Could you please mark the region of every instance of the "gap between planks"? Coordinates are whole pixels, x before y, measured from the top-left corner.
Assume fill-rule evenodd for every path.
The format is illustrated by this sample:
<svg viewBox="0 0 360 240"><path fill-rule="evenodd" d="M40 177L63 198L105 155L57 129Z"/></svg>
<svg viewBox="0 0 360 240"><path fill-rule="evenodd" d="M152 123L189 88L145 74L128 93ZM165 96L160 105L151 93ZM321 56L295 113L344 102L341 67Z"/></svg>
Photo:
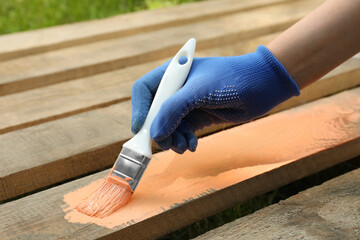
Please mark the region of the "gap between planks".
<svg viewBox="0 0 360 240"><path fill-rule="evenodd" d="M356 88L254 121L210 136L200 140L198 152L178 155L168 151L156 154L157 161L152 161L130 203L119 211L115 224L120 226L111 230L93 223L82 224L71 223L64 219L65 214L62 209L64 194L86 185L108 174L108 170L49 189L0 206L0 229L3 234L3 239L92 239L96 238L109 239L129 238L144 239L154 239L261 194L360 155L360 88Z"/></svg>
<svg viewBox="0 0 360 240"><path fill-rule="evenodd" d="M195 37L198 42L197 50L206 49L224 44L228 44L283 30L292 25L318 6L324 0L304 0L285 3L247 11L236 14L232 14L217 18L174 27L156 30L139 34L76 46L44 53L11 60L0 63L0 96L10 94L87 76L135 65L168 57L179 49L188 38Z"/></svg>

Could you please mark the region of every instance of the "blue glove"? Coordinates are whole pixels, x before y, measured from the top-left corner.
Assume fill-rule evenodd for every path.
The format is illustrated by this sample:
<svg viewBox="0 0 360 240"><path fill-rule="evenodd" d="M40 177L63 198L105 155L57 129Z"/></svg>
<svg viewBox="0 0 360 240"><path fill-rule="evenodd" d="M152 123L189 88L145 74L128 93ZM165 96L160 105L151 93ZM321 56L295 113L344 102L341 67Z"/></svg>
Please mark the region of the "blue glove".
<svg viewBox="0 0 360 240"><path fill-rule="evenodd" d="M256 52L241 56L225 57L194 58L191 70L184 86L175 94L163 103L158 114L155 118L150 129L150 134L154 141L163 149L172 149L179 154L188 150L195 151L197 144L197 139L194 132L208 125L222 123L243 123L262 116L277 105L293 96L300 94L299 88L282 65L265 46L259 46ZM133 133L137 133L143 124L160 81L170 61L146 74L133 84L132 97L132 120L131 125Z"/></svg>

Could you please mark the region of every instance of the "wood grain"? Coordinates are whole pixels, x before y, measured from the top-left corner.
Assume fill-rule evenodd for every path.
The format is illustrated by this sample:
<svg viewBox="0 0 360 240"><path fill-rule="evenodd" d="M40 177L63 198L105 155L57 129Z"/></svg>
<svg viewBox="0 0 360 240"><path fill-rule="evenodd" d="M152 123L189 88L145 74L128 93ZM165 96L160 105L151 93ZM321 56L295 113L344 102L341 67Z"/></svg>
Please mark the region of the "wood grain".
<svg viewBox="0 0 360 240"><path fill-rule="evenodd" d="M236 220L206 233L194 239L196 240L205 240L210 239L214 240L235 239L360 239L360 203L359 199L360 193L360 169L358 169L328 181L321 185L309 189L278 203L260 210L250 215Z"/></svg>
<svg viewBox="0 0 360 240"><path fill-rule="evenodd" d="M78 176L92 172L109 166L114 163L116 157L120 151L123 142L132 136L130 129L130 121L131 103L129 101L88 112L83 113L70 117L42 124L32 127L0 135L0 154L1 158L0 163L0 200L11 198L27 192Z"/></svg>
<svg viewBox="0 0 360 240"><path fill-rule="evenodd" d="M136 80L149 71L165 62L167 59L151 62L113 71L71 81L61 83L1 97L0 100L4 105L0 110L0 133L12 131L44 122L69 116L94 109L111 105L130 99L131 95L131 87ZM273 39L279 33L276 33L249 40L196 52L196 56L220 56L239 55L254 51L258 45L267 43Z"/></svg>
<svg viewBox="0 0 360 240"><path fill-rule="evenodd" d="M320 4L324 0L303 0L246 11L239 14L232 14L208 20L141 33L134 35L111 39L67 48L11 60L0 63L0 96L28 90L95 74L135 65L172 56L188 38L194 37L198 40L197 50L199 50L252 38L258 36L267 34L285 29L303 17Z"/></svg>
<svg viewBox="0 0 360 240"><path fill-rule="evenodd" d="M198 152L179 155L168 152L163 152L156 155L157 160L152 161L130 203L118 212L115 218L117 227L111 229L99 226L102 222L81 224L71 223L64 219L65 214L62 209L64 194L86 185L95 180L107 176L108 170L89 176L1 205L0 230L3 239L116 239L154 239L196 221L283 185L352 158L360 154L360 88L356 88L264 118L212 135L200 140Z"/></svg>
<svg viewBox="0 0 360 240"><path fill-rule="evenodd" d="M61 83L5 96L0 97L0 101L7 104L0 109L0 133L3 133L38 124L48 121L65 117L94 109L111 105L125 100L129 100L131 96L131 87L136 80L149 71L165 62L168 59L161 60L137 65L122 69L75 80ZM254 51L258 45L267 43L278 34L271 34L253 39L237 43L213 48L206 50L196 52L196 56L205 56L230 55L235 53L239 55Z"/></svg>
<svg viewBox="0 0 360 240"><path fill-rule="evenodd" d="M102 169L109 167L114 163L115 157L121 149L121 145L132 136L130 129L131 105L129 100L124 102L70 116L62 115L62 118L0 135L0 156L2 156L0 163L0 200L8 199L56 183ZM351 60L326 78L304 90L301 96L292 100L285 102L275 109L271 113L293 107L300 104L332 94L347 88L359 85L359 60ZM197 132L198 137L230 127L228 125L216 125ZM29 108L29 118L37 112L41 112L41 108L47 105L45 103L36 108ZM89 90L83 97L76 100L68 101L68 106L75 102L87 101L86 97L91 95ZM46 109L56 109L63 110L60 100L57 105L51 105ZM106 96L107 91L103 91L99 96ZM51 97L45 95L44 102Z"/></svg>
<svg viewBox="0 0 360 240"><path fill-rule="evenodd" d="M193 3L167 8L126 14L99 20L95 20L52 27L43 29L0 36L0 61L2 61L25 56L83 44L87 43L136 34L142 32L150 31L162 28L175 26L218 17L242 11L273 5L284 2L289 0L223 0L221 1L212 1Z"/></svg>
<svg viewBox="0 0 360 240"><path fill-rule="evenodd" d="M0 194L1 201L46 186L113 165L114 158L121 148L121 144L133 136L129 130L131 106L129 101L124 102L107 107L86 112L65 118L1 135L0 139L3 143L0 147L0 153L2 157L0 175L3 188ZM274 112L295 106L308 101L341 91L345 87L359 85L359 67L355 72L355 82L351 63L350 68L326 78L307 88L307 93L302 93L301 97L285 102L272 112ZM206 129L198 133L199 137L224 128L228 125L218 125ZM58 105L54 105L47 109L62 109L61 100ZM40 110L30 108L29 117ZM43 175L43 172L50 172L57 168L56 172L48 176ZM43 101L50 99L48 95ZM33 181L27 181L29 176ZM94 136L90 140L88 136ZM75 102L80 102L80 98Z"/></svg>
<svg viewBox="0 0 360 240"><path fill-rule="evenodd" d="M83 112L116 104L130 99L132 84L142 75L166 61L165 59L151 62L75 80L61 83L45 87L0 97L0 101L4 103L0 110L0 134L58 119L74 115ZM274 112L300 104L350 88L360 85L360 59L351 59L314 84L310 87L303 90L299 98L294 98L278 107ZM264 45L271 41L279 33L275 33L244 41L219 47L212 48L205 50L199 51L195 54L200 57L207 56L228 56L245 54L256 50L256 47L261 44Z"/></svg>

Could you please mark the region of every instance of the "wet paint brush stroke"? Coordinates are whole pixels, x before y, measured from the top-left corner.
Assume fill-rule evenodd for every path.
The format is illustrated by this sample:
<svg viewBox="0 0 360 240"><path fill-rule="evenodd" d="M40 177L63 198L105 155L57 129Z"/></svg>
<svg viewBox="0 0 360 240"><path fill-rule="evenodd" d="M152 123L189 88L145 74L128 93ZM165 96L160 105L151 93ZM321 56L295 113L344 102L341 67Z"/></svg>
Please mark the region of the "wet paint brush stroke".
<svg viewBox="0 0 360 240"><path fill-rule="evenodd" d="M357 137L360 132L359 124L360 120L360 91L357 89L339 94L335 97L331 97L246 124L200 139L198 149L195 153L187 153L180 155L167 151L156 154L148 168L138 188L127 205L108 217L101 219L89 217L74 211L76 205L101 185L103 180L99 180L82 189L66 194L63 199L67 204L63 210L67 213L65 217L68 221L76 223L91 223L110 228L122 228L144 220L185 203L215 191L223 189L256 176L324 150L334 147L344 140L348 141L353 137Z"/></svg>

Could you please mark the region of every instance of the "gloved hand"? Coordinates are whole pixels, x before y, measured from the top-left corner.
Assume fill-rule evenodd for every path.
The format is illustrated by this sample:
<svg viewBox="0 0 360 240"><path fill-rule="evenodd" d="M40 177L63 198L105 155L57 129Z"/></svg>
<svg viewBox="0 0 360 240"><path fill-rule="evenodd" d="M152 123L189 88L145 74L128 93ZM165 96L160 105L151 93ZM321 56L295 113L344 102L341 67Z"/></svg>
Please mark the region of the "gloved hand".
<svg viewBox="0 0 360 240"><path fill-rule="evenodd" d="M300 94L298 86L282 65L265 46L259 46L256 52L240 56L224 57L194 58L191 69L185 84L177 93L164 102L153 122L150 131L151 138L163 149L172 149L179 154L188 150L195 151L197 144L197 139L193 132L209 125L220 123L243 123L262 116L277 105L293 96ZM146 74L133 84L132 95L132 118L131 127L134 134L141 129L160 81L170 61Z"/></svg>

